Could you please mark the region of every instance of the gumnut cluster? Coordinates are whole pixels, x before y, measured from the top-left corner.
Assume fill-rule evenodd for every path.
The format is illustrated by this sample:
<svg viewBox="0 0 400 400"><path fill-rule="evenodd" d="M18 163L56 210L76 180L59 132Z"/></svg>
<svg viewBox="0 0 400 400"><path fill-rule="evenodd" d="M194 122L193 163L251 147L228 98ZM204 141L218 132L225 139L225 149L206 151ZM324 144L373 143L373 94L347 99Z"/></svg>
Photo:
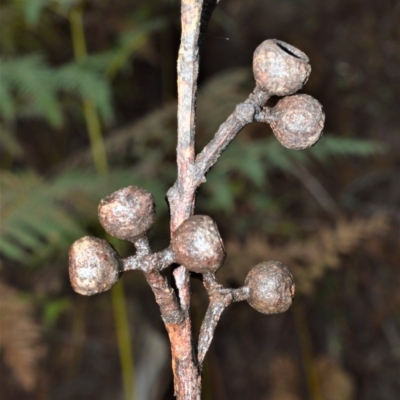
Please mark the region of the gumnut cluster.
<svg viewBox="0 0 400 400"><path fill-rule="evenodd" d="M173 264L183 265L190 271L197 274L214 274L223 264L226 254L224 245L216 224L209 216L195 215L183 222L174 233L169 247L157 253L151 254L147 238L148 233L155 221L155 208L153 196L143 189L133 185L115 192L101 200L98 209L99 220L106 231L114 237L132 242L136 248L136 255L122 259L111 245L105 240L86 236L74 242L69 251L69 273L72 286L75 291L84 295L92 295L109 290L118 282L122 272L135 269L145 272L163 269ZM244 294L240 300L246 300L256 310L265 314L279 313L287 310L291 304L294 294L294 285L292 276L286 266L276 261L271 261L256 265L248 274L244 286L240 289Z"/></svg>
<svg viewBox="0 0 400 400"><path fill-rule="evenodd" d="M311 72L311 68L308 57L303 52L291 45L276 39L271 39L263 42L255 49L253 60L253 72L256 83L256 91L262 92L268 97L277 96L282 97L273 108L265 107L256 120L269 123L275 136L284 147L295 150L302 150L313 146L321 137L325 119L321 104L311 96L303 94L295 94L306 84Z"/></svg>

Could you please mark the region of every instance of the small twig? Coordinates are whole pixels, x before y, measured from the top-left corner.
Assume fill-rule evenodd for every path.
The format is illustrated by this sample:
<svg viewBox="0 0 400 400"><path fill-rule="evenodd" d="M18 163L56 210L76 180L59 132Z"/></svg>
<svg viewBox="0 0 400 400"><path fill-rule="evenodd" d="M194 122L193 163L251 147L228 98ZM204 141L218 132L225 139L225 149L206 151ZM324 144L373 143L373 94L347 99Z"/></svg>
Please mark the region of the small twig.
<svg viewBox="0 0 400 400"><path fill-rule="evenodd" d="M169 284L166 278L161 275L159 271L152 271L145 274L146 279L149 284L150 285L155 296L156 301L160 308L162 318L165 324L179 324L184 321L185 317L180 308L179 303L173 290Z"/></svg>
<svg viewBox="0 0 400 400"><path fill-rule="evenodd" d="M198 359L199 367L201 368L206 354L210 346L215 330L223 311L233 302L247 300L249 291L246 286L236 289L225 288L216 281L214 273L203 274L203 284L207 291L210 301L209 305L200 330L197 350L198 352Z"/></svg>
<svg viewBox="0 0 400 400"><path fill-rule="evenodd" d="M222 153L241 130L248 124L257 120L258 120L258 115L262 112L262 108L267 101L269 97L266 93L261 91L256 88L243 103L238 104L235 109L235 110L219 128L214 137L204 148L196 158L195 167L196 165L197 180L196 184L198 186L205 181L205 175L216 162Z"/></svg>
<svg viewBox="0 0 400 400"><path fill-rule="evenodd" d="M125 272L131 270L140 270L146 273L154 271L161 271L169 266L174 263L174 254L170 247L156 253L150 254L142 254L138 252L135 256L131 256L126 258L122 260L123 264L122 272Z"/></svg>
<svg viewBox="0 0 400 400"><path fill-rule="evenodd" d="M151 250L148 238L145 234L145 236L140 237L134 241L134 245L136 249L136 254L139 256L143 256L147 255L151 253Z"/></svg>

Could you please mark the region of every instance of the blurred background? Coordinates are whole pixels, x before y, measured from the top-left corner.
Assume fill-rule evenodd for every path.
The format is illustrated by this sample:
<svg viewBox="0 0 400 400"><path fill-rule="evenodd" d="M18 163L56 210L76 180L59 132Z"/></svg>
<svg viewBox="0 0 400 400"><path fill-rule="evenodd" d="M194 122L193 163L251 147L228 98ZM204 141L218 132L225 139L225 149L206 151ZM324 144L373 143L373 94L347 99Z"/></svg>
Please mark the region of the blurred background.
<svg viewBox="0 0 400 400"><path fill-rule="evenodd" d="M325 134L317 145L304 152L287 151L276 141L267 125L253 124L242 131L209 174L198 195L197 213L206 213L216 219L227 248L227 260L217 277L227 287L241 287L250 268L261 261L278 260L287 264L295 277L298 293L293 307L283 315L263 316L244 303L231 305L223 314L205 363L203 400L253 399L268 400L395 400L400 392L400 133L400 5L399 1L347 0L222 0L214 13L202 45L197 124L197 144L200 151L237 104L245 99L254 87L251 68L253 50L265 39L278 38L299 48L309 56L313 70L304 91L322 102L326 115ZM75 294L69 285L67 252L73 241L87 234L106 238L96 216L99 199L126 185L139 185L154 193L158 219L149 237L154 250L160 250L169 243L168 209L163 197L175 179L176 113L176 61L180 32L180 2L171 0L3 0L0 7L1 45L0 84L1 166L0 372L2 399L170 400L173 396L168 340L151 292L140 272L128 273L111 292L89 298ZM199 282L193 280L193 317L196 334L207 306L207 298ZM107 237L124 257L133 253L131 245Z"/></svg>

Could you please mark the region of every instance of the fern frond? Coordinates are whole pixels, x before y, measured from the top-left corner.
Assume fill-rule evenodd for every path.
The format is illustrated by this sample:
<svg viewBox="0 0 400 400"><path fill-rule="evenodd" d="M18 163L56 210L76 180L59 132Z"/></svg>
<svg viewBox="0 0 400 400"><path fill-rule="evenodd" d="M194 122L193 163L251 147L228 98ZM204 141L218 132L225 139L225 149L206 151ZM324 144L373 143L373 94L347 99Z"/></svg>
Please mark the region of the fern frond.
<svg viewBox="0 0 400 400"><path fill-rule="evenodd" d="M31 25L35 25L39 22L40 16L44 9L54 2L54 0L24 0L20 3L26 22Z"/></svg>
<svg viewBox="0 0 400 400"><path fill-rule="evenodd" d="M59 68L56 73L55 79L58 89L75 95L81 100L91 100L104 120L108 122L112 120L113 116L113 111L111 103L111 88L109 83L102 74L87 68L81 63L74 62Z"/></svg>
<svg viewBox="0 0 400 400"><path fill-rule="evenodd" d="M34 321L33 314L34 311L31 303L22 299L21 294L13 288L0 281L0 326L1 330L0 339L0 348L4 355L4 360L9 366L17 380L25 390L30 391L34 389L38 375L38 364L44 353L45 348L41 340L41 335L40 326Z"/></svg>
<svg viewBox="0 0 400 400"><path fill-rule="evenodd" d="M106 70L106 74L112 77L116 75L126 64L130 57L140 50L147 42L150 34L160 30L166 26L166 19L161 17L157 17L135 25L132 29L122 34L119 39L117 47L112 51L109 63Z"/></svg>
<svg viewBox="0 0 400 400"><path fill-rule="evenodd" d="M312 156L321 162L324 163L329 161L331 157L348 157L352 156L357 157L366 157L375 156L383 154L388 150L386 145L381 142L370 140L364 140L349 138L336 137L330 134L326 134L323 139L310 149L308 151Z"/></svg>
<svg viewBox="0 0 400 400"><path fill-rule="evenodd" d="M1 172L0 184L5 195L2 199L1 205L2 225L0 231L0 248L5 255L21 262L28 262L31 254L36 252L46 242L60 242L76 237L85 233L81 225L67 214L51 195L48 184L32 173L16 175L6 171Z"/></svg>
<svg viewBox="0 0 400 400"><path fill-rule="evenodd" d="M2 98L6 99L7 109L1 108L4 117L10 119L12 110L14 114L24 115L36 115L45 117L53 126L60 126L62 119L62 115L61 108L57 99L57 89L55 77L53 70L44 64L42 57L35 55L31 55L12 59L4 59L0 60L2 65L0 77L0 86L3 92ZM12 107L11 99L15 90L19 107Z"/></svg>
<svg viewBox="0 0 400 400"><path fill-rule="evenodd" d="M154 179L147 179L145 174L136 170L115 171L104 178L89 170L76 170L64 172L50 180L45 180L33 173L17 174L3 170L0 176L0 184L4 195L1 200L0 211L2 218L2 224L0 230L0 250L3 255L24 264L33 264L39 262L56 251L65 250L73 241L87 233L86 228L91 225L98 224L96 209L101 198L122 187L134 184L144 187L152 192L158 206L159 214L168 212L164 199L167 184Z"/></svg>

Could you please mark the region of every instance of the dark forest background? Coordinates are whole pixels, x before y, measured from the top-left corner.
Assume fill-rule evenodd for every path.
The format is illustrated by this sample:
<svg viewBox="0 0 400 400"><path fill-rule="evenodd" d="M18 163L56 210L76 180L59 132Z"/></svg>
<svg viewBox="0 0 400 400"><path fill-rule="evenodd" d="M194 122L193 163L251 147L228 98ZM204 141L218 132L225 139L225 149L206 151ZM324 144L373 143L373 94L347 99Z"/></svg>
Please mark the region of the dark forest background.
<svg viewBox="0 0 400 400"><path fill-rule="evenodd" d="M245 304L234 304L223 315L206 361L203 400L253 399L268 400L395 400L400 392L400 196L400 2L393 0L221 0L212 18L202 46L197 125L197 142L199 150L213 136L219 125L253 89L252 52L266 38L280 38L308 54L313 70L304 91L321 101L327 116L324 135L318 144L305 152L286 151L275 139L267 125L253 124L242 131L214 168L198 194L197 213L206 213L216 219L227 247L228 259L217 275L222 284L239 287L250 268L260 261L275 259L287 264L296 278L297 294L294 306L284 315L262 316ZM171 0L3 0L0 7L0 86L1 166L0 373L2 398L15 400L38 399L133 400L129 393L136 392L135 400L165 400L173 398L168 343L152 294L140 273L126 273L114 293L85 298L74 293L69 285L67 252L72 242L85 234L106 237L95 215L100 198L130 184L145 187L155 195L158 221L149 238L155 251L169 242L168 212L164 197L175 178L176 112L176 61L180 32L180 2ZM208 302L199 282L193 281L193 320L197 331ZM114 239L113 244L123 256L132 253L130 245Z"/></svg>

